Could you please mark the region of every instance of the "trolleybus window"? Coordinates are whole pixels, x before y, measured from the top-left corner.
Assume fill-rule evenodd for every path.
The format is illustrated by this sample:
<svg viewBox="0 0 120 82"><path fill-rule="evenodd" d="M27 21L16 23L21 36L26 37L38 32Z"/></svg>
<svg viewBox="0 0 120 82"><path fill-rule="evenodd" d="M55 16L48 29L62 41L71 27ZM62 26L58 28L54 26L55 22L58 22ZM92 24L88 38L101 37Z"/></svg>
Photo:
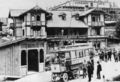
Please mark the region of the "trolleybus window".
<svg viewBox="0 0 120 82"><path fill-rule="evenodd" d="M78 59L80 57L79 52L80 51L76 51L76 55Z"/></svg>
<svg viewBox="0 0 120 82"><path fill-rule="evenodd" d="M82 51L79 51L79 57L81 58L83 55Z"/></svg>
<svg viewBox="0 0 120 82"><path fill-rule="evenodd" d="M84 57L84 50L82 50L82 57Z"/></svg>
<svg viewBox="0 0 120 82"><path fill-rule="evenodd" d="M72 60L74 58L76 58L75 51L71 51L71 56Z"/></svg>
<svg viewBox="0 0 120 82"><path fill-rule="evenodd" d="M85 51L85 55L88 56L89 54L89 50L87 48Z"/></svg>
<svg viewBox="0 0 120 82"><path fill-rule="evenodd" d="M70 59L70 53L68 52L65 53L65 58L68 59Z"/></svg>

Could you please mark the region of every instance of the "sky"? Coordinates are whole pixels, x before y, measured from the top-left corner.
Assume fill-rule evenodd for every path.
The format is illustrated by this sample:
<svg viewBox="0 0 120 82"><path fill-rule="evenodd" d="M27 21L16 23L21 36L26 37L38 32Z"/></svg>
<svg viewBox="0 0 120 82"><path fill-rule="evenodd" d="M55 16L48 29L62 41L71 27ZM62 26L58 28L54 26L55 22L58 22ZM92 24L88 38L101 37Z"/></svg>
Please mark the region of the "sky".
<svg viewBox="0 0 120 82"><path fill-rule="evenodd" d="M35 6L35 5L39 5L40 7L45 9L51 7L55 6L53 5L58 5L58 4L66 2L64 1L69 1L67 0L0 0L0 17L8 17L9 10L12 9L29 9ZM110 0L108 1L115 2L120 8L119 4L120 6L120 0Z"/></svg>

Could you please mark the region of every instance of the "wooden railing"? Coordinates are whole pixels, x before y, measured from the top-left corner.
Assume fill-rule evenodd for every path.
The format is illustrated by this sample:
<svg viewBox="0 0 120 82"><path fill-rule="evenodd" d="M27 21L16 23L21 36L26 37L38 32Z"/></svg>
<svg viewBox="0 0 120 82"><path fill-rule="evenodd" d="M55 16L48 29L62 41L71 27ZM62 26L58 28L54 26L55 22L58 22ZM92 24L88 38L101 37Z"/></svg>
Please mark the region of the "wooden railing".
<svg viewBox="0 0 120 82"><path fill-rule="evenodd" d="M45 25L45 21L26 21L25 24L27 26L40 26Z"/></svg>
<svg viewBox="0 0 120 82"><path fill-rule="evenodd" d="M104 22L98 21L100 22L88 22L88 25L91 26L104 26Z"/></svg>
<svg viewBox="0 0 120 82"><path fill-rule="evenodd" d="M72 38L76 38L74 39L79 38L87 38L87 35L47 35L47 38L59 38L63 39L61 38L65 39L68 38L66 39Z"/></svg>
<svg viewBox="0 0 120 82"><path fill-rule="evenodd" d="M17 27L22 27L22 22L18 22L16 23L10 23L10 27L12 28Z"/></svg>

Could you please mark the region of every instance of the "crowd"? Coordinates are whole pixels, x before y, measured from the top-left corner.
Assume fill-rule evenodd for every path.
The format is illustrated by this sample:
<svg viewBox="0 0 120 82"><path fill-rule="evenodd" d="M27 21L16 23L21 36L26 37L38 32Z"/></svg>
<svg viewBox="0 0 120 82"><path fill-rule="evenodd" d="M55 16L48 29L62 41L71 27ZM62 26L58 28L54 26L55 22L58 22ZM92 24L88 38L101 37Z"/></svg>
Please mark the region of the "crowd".
<svg viewBox="0 0 120 82"><path fill-rule="evenodd" d="M94 59L92 58L91 57L90 61L88 61L86 65L84 63L83 66L83 78L87 77L85 76L88 75L88 81L90 82L92 77L93 77L94 71ZM99 61L96 63L98 64L97 67L96 76L97 74L97 79L101 79L101 77L100 73L102 69L102 67Z"/></svg>
<svg viewBox="0 0 120 82"><path fill-rule="evenodd" d="M99 57L99 61L97 61L97 69L96 73L97 79L101 79L100 71L101 72L102 71L102 67L100 63L102 61L106 62L111 61L112 56L115 62L116 62L120 61L120 50L112 49L102 49L100 50L99 50L97 54L98 54ZM94 58L90 58L90 62L89 60L86 65L84 62L83 67L83 78L87 77L85 76L88 75L88 81L90 82L92 77L93 77L93 73L95 72L94 69Z"/></svg>
<svg viewBox="0 0 120 82"><path fill-rule="evenodd" d="M116 50L114 47L114 49L100 50L99 54L98 52L99 58L102 62L103 61L108 62L106 61L111 61L112 55L114 58L115 63L116 62L120 61L120 50Z"/></svg>

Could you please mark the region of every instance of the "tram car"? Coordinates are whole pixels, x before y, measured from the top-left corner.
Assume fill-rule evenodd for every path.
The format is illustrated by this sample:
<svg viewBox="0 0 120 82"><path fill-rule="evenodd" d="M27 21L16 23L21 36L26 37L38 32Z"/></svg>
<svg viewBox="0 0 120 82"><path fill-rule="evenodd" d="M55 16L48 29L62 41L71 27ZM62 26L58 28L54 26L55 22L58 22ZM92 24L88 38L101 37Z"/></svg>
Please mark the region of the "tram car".
<svg viewBox="0 0 120 82"><path fill-rule="evenodd" d="M77 78L78 77L84 73L82 73L82 69L83 63L84 63L90 60L90 57L93 57L94 49L91 44L87 44L88 43L84 44L80 44L65 46L61 48L60 49L53 52L55 56L55 57L52 61L51 67L52 75L52 80L53 82L57 82L59 80L63 80L63 82L67 82L68 80ZM91 53L92 51L92 55Z"/></svg>

